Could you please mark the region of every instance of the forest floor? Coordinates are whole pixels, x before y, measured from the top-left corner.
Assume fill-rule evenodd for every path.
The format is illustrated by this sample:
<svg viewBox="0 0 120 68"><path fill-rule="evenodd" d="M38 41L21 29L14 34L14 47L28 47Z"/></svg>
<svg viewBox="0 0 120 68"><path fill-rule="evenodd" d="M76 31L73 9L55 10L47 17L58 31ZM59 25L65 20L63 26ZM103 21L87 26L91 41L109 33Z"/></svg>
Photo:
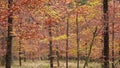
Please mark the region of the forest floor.
<svg viewBox="0 0 120 68"><path fill-rule="evenodd" d="M33 61L35 62L32 61L22 62L22 66L20 67L18 61L14 61L13 65L12 63L12 68L45 68L49 68L49 61ZM89 62L88 67L89 68L102 68L101 65L101 63L93 62ZM74 61L69 61L69 68L76 68L76 62ZM65 61L60 61L60 67L58 68L65 68ZM84 62L80 62L80 68L84 68L83 67ZM54 66L57 66L57 64L58 63L54 62ZM0 68L6 68L4 66L0 66ZM53 68L57 68L59 67L55 67ZM119 67L118 66L118 68L119 68Z"/></svg>

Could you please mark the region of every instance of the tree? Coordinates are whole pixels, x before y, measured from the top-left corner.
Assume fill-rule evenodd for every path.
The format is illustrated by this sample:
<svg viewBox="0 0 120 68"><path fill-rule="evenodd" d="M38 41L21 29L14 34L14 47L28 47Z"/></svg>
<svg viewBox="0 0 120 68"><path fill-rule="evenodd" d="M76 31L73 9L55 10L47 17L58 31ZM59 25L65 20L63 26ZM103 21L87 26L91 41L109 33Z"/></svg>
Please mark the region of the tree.
<svg viewBox="0 0 120 68"><path fill-rule="evenodd" d="M50 54L49 52L50 60L50 68L53 68L53 53L52 40L52 30L51 32L52 25L51 24L52 22L51 17L48 22L49 22L48 26L49 36L49 44L50 52L49 50Z"/></svg>
<svg viewBox="0 0 120 68"><path fill-rule="evenodd" d="M79 28L78 24L79 26L78 21L78 12L76 12L76 37L77 49L77 68L79 68L79 57L80 59L79 52ZM78 3L76 3L76 10L78 6Z"/></svg>
<svg viewBox="0 0 120 68"><path fill-rule="evenodd" d="M22 58L21 56L22 52L21 48L22 40L20 35L19 42L19 65L22 66ZM20 28L21 26L21 21L20 23ZM20 33L21 35L21 31L20 29Z"/></svg>
<svg viewBox="0 0 120 68"><path fill-rule="evenodd" d="M68 39L69 35L69 13L67 13L67 17L66 28L66 37L67 35L66 44L66 68L68 68L68 58L69 60L68 55L68 44L69 46L68 41L69 37Z"/></svg>
<svg viewBox="0 0 120 68"><path fill-rule="evenodd" d="M104 52L103 50L104 58L104 68L109 68L109 23L108 10L108 0L103 0L103 15L104 13L103 17L104 15L103 20L104 25L102 26L104 26L104 30L102 31L104 31L103 35L104 41Z"/></svg>
<svg viewBox="0 0 120 68"><path fill-rule="evenodd" d="M119 57L120 55L120 42L119 44ZM119 65L120 63L120 58L119 60Z"/></svg>
<svg viewBox="0 0 120 68"><path fill-rule="evenodd" d="M13 14L12 10L13 0L8 0L8 6L9 10L8 21L8 34L7 41L7 45L6 58L6 68L11 68L11 64L12 54L12 29L13 21L13 17L12 19Z"/></svg>
<svg viewBox="0 0 120 68"><path fill-rule="evenodd" d="M96 32L97 34L97 26L95 30L93 33L92 42L91 40L89 52L84 65L83 68L87 68L86 67L88 64L89 59L91 54L92 48L94 44L95 38L97 36Z"/></svg>
<svg viewBox="0 0 120 68"><path fill-rule="evenodd" d="M59 44L60 44L58 40L56 43L56 49L57 61L57 66L60 67L60 63L59 60L60 62L59 57ZM56 23L56 32L56 36L60 36L57 34L59 33L59 29L57 27L58 27L58 23Z"/></svg>
<svg viewBox="0 0 120 68"><path fill-rule="evenodd" d="M21 51L21 43L22 45L21 40L19 40L19 65L22 66L22 62Z"/></svg>
<svg viewBox="0 0 120 68"><path fill-rule="evenodd" d="M112 29L112 68L115 68L114 63L114 33L115 33L114 29L115 19L114 21L115 17L115 0L113 0L113 16Z"/></svg>
<svg viewBox="0 0 120 68"><path fill-rule="evenodd" d="M3 28L1 31L0 29L0 31L2 35L1 39L0 37L1 44L1 48L3 52L2 53L6 52L4 51L5 47L6 43L5 45L6 41L6 34L5 36L6 32ZM2 54L0 62L1 65L5 65L5 54Z"/></svg>

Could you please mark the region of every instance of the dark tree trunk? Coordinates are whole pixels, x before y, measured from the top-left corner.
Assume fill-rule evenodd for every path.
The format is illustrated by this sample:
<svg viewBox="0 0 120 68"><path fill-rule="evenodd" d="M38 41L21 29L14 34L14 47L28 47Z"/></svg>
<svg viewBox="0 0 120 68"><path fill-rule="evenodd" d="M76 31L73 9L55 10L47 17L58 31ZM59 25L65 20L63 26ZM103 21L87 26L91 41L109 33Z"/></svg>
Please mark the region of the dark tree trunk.
<svg viewBox="0 0 120 68"><path fill-rule="evenodd" d="M23 59L25 63L26 61L26 53L24 49L23 53L24 51L24 58Z"/></svg>
<svg viewBox="0 0 120 68"><path fill-rule="evenodd" d="M114 7L113 12L114 15L113 16L112 29L112 68L115 68L114 63L114 25L115 21L114 23L115 15L115 0L113 0L113 9Z"/></svg>
<svg viewBox="0 0 120 68"><path fill-rule="evenodd" d="M77 49L77 68L79 68L79 31L78 18L78 11L76 14L76 37ZM76 7L77 9L77 4Z"/></svg>
<svg viewBox="0 0 120 68"><path fill-rule="evenodd" d="M119 44L119 58L120 56L120 42ZM120 57L119 59L119 65L120 63Z"/></svg>
<svg viewBox="0 0 120 68"><path fill-rule="evenodd" d="M88 52L87 42L85 43L86 49L86 57L85 55L86 59L88 55L89 50Z"/></svg>
<svg viewBox="0 0 120 68"><path fill-rule="evenodd" d="M8 32L7 45L6 58L6 68L11 68L11 64L12 56L12 30L13 18L12 17L13 13L11 12L10 11L12 8L12 4L13 0L8 0L8 5L10 15L9 13L8 18Z"/></svg>
<svg viewBox="0 0 120 68"><path fill-rule="evenodd" d="M50 53L49 55L50 59L50 68L53 68L53 55L52 42L52 34L51 29L51 25L48 26L49 32L49 37L50 37L49 41Z"/></svg>
<svg viewBox="0 0 120 68"><path fill-rule="evenodd" d="M92 42L91 40L89 52L84 65L83 68L87 68L85 67L88 66L88 62L92 51L92 49L96 35L97 30L97 26L95 30L93 33Z"/></svg>
<svg viewBox="0 0 120 68"><path fill-rule="evenodd" d="M103 50L104 54L104 68L109 68L109 23L108 19L109 21L108 14L108 0L103 0L103 9L104 17L103 21L104 25L104 35L103 33L104 41L104 52Z"/></svg>
<svg viewBox="0 0 120 68"><path fill-rule="evenodd" d="M58 46L58 44L56 48L57 48L56 54L57 56L57 65L59 68L60 64L59 59L59 55L58 48L59 50Z"/></svg>
<svg viewBox="0 0 120 68"><path fill-rule="evenodd" d="M22 18L21 14L20 16L19 19L20 17L19 24L20 22L19 26L20 24L19 29L19 33L21 36L19 38L19 65L22 66L22 57L21 56L22 52L21 48L23 48L21 46L22 42L22 38L21 31L22 33L21 28L21 26L22 22L21 24Z"/></svg>
<svg viewBox="0 0 120 68"><path fill-rule="evenodd" d="M59 47L58 47L60 43L59 44L59 40L56 45L56 49L57 49L56 53L57 57L57 66L59 67L60 66L59 57ZM58 34L58 27L57 29L58 25L55 26L57 26L56 29L56 36L60 36Z"/></svg>
<svg viewBox="0 0 120 68"><path fill-rule="evenodd" d="M66 44L66 68L68 68L68 43L69 31L69 12L68 15L66 26L66 37L67 35Z"/></svg>

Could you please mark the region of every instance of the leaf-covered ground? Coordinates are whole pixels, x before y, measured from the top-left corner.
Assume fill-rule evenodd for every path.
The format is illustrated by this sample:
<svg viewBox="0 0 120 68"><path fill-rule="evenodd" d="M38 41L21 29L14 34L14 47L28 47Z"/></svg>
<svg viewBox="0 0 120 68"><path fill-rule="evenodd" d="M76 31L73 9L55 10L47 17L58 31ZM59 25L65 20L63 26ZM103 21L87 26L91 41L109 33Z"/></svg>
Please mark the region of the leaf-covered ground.
<svg viewBox="0 0 120 68"><path fill-rule="evenodd" d="M21 67L19 65L18 61L14 61L13 65L12 63L12 68L45 68L49 68L49 61L36 61L32 62L32 61L23 62ZM89 66L89 68L101 68L101 64L99 63L92 62L88 64ZM69 61L69 68L76 68L76 61ZM61 61L60 64L60 68L65 68L65 61ZM84 63L85 62L80 62L80 68L82 68ZM57 65L56 61L55 63L54 61L54 65L55 67L53 68L59 68L55 66L57 66ZM0 66L0 68L6 68L4 66Z"/></svg>
<svg viewBox="0 0 120 68"><path fill-rule="evenodd" d="M45 68L49 68L49 61L47 60L48 61L45 60L43 61L33 61L35 62L31 61L23 62L21 67L19 65L18 61L14 61L13 65L12 63L12 68ZM102 68L101 65L102 67L102 63L93 62L89 62L88 67L89 68ZM77 65L76 61L70 60L69 63L69 68L76 68L76 63ZM65 61L60 61L60 67L59 68L61 68L65 68ZM80 63L80 68L84 68L83 67L84 62L82 60ZM55 61L54 63L54 68L57 68L59 67L57 67L57 63ZM119 63L116 68L120 68L120 67ZM0 66L0 68L6 68L4 66ZM111 68L111 66L109 67Z"/></svg>

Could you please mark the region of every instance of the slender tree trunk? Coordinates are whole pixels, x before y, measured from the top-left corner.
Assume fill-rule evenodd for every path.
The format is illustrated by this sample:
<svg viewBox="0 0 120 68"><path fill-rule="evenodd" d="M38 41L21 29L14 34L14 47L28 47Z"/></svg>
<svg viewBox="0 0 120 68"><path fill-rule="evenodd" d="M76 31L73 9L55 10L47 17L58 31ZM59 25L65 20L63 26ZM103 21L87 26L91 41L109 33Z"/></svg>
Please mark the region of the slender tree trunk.
<svg viewBox="0 0 120 68"><path fill-rule="evenodd" d="M119 44L119 58L120 56L120 42ZM120 63L120 57L119 59L119 65Z"/></svg>
<svg viewBox="0 0 120 68"><path fill-rule="evenodd" d="M66 44L66 68L68 68L68 58L69 60L68 55L68 43L69 31L69 13L68 16L66 26L66 37L67 35Z"/></svg>
<svg viewBox="0 0 120 68"><path fill-rule="evenodd" d="M5 34L4 30L2 33L3 37L1 39L1 43L2 47L1 48L4 53L5 46L5 36L4 32ZM5 54L3 54L1 57L1 65L5 65Z"/></svg>
<svg viewBox="0 0 120 68"><path fill-rule="evenodd" d="M7 45L6 58L6 68L11 68L11 64L12 62L11 63L12 57L12 30L13 18L12 17L13 13L9 11L12 9L12 4L13 0L8 0L8 6L9 10L8 21L8 32Z"/></svg>
<svg viewBox="0 0 120 68"><path fill-rule="evenodd" d="M104 25L104 35L103 33L104 41L104 52L103 50L104 54L104 68L109 68L109 23L108 19L109 21L108 14L108 0L103 0L103 9L104 17L103 21Z"/></svg>
<svg viewBox="0 0 120 68"><path fill-rule="evenodd" d="M22 47L22 35L21 31L22 33L21 29L22 27L21 26L22 22L21 24L22 18L21 14L19 17L20 20L19 21L20 25L19 23L20 27L19 25L19 35L20 33L19 42L19 65L22 66L22 57L21 56L22 52L21 47L22 49L21 45ZM19 14L20 14L20 13L19 12Z"/></svg>
<svg viewBox="0 0 120 68"><path fill-rule="evenodd" d="M23 53L24 51L24 59L23 57L25 63L26 61L26 53L24 49Z"/></svg>
<svg viewBox="0 0 120 68"><path fill-rule="evenodd" d="M85 58L87 58L88 54L89 50L88 52L87 42L85 43L86 49L86 54Z"/></svg>
<svg viewBox="0 0 120 68"><path fill-rule="evenodd" d="M60 65L59 58L59 54L58 49L59 49L57 44L56 50L57 49L56 53L57 57L57 64L58 68Z"/></svg>
<svg viewBox="0 0 120 68"><path fill-rule="evenodd" d="M59 48L58 46L59 44L59 40L56 45L56 49L57 49L56 53L57 57L57 66L59 67L60 66L59 57L59 50L58 52ZM56 28L56 34L58 37L58 28Z"/></svg>
<svg viewBox="0 0 120 68"><path fill-rule="evenodd" d="M32 59L31 57L32 61L33 63L35 61L34 56L34 52L32 52L31 55Z"/></svg>
<svg viewBox="0 0 120 68"><path fill-rule="evenodd" d="M51 29L51 25L48 26L49 30L49 37L50 37L49 41L50 53L50 68L53 68L53 55L52 42L52 34Z"/></svg>
<svg viewBox="0 0 120 68"><path fill-rule="evenodd" d="M21 39L19 42L19 65L22 66L22 62L21 51Z"/></svg>
<svg viewBox="0 0 120 68"><path fill-rule="evenodd" d="M88 57L87 57L84 65L83 68L87 68L85 67L88 66L88 63L91 53L94 42L96 36L97 28L97 26L95 30L96 31L94 31L92 40L90 44L90 49L89 50Z"/></svg>
<svg viewBox="0 0 120 68"><path fill-rule="evenodd" d="M79 30L78 17L78 11L76 14L76 37L77 49L77 68L79 68ZM76 5L76 10L77 8L77 3Z"/></svg>
<svg viewBox="0 0 120 68"><path fill-rule="evenodd" d="M112 68L115 68L114 63L114 25L115 21L114 23L115 15L115 0L113 0L113 9L114 7L113 12L114 15L113 16L112 29Z"/></svg>
<svg viewBox="0 0 120 68"><path fill-rule="evenodd" d="M1 47L3 51L5 47L5 32L2 32L3 37L1 39L1 43L2 47Z"/></svg>
<svg viewBox="0 0 120 68"><path fill-rule="evenodd" d="M119 60L118 61L120 65L120 42L119 44ZM120 37L119 35L119 39L120 41ZM120 34L120 33L119 32L119 34Z"/></svg>

